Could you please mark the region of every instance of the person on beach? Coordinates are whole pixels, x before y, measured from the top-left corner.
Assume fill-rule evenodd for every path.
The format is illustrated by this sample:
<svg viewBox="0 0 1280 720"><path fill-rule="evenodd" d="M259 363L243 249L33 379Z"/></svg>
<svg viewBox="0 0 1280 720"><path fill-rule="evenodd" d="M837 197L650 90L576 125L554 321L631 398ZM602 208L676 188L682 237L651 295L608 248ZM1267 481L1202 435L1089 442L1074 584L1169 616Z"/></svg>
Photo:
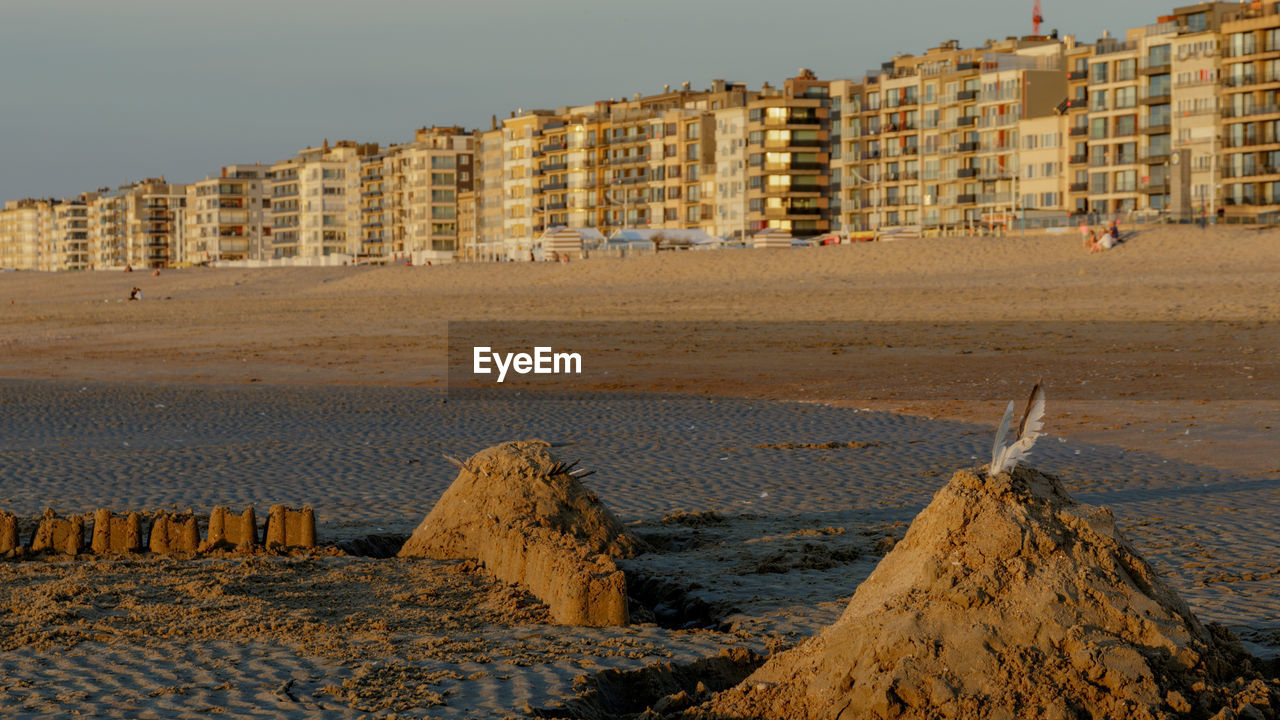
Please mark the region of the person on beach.
<svg viewBox="0 0 1280 720"><path fill-rule="evenodd" d="M1091 228L1082 225L1083 247L1090 252L1094 252L1097 244L1097 236L1095 231Z"/></svg>
<svg viewBox="0 0 1280 720"><path fill-rule="evenodd" d="M1118 227L1118 220L1113 219L1108 229L1108 232L1112 239L1114 244L1121 243L1120 234Z"/></svg>
<svg viewBox="0 0 1280 720"><path fill-rule="evenodd" d="M130 292L128 299L129 301L142 300L141 289L137 287L133 287Z"/></svg>
<svg viewBox="0 0 1280 720"><path fill-rule="evenodd" d="M1100 237L1096 236L1093 243L1090 248L1090 253L1099 252L1112 249L1116 243L1116 239L1109 228Z"/></svg>

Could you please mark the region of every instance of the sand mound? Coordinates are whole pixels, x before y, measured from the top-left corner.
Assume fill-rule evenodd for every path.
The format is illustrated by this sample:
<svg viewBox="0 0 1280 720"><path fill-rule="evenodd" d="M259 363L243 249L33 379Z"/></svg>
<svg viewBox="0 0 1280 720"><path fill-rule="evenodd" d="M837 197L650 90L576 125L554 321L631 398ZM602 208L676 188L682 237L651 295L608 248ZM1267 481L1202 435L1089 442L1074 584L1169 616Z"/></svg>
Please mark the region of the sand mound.
<svg viewBox="0 0 1280 720"><path fill-rule="evenodd" d="M817 636L772 659L739 686L718 696L709 709L716 717L787 718L1129 718L1208 717L1228 707L1225 717L1278 717L1280 692L1250 672L1248 657L1225 631L1204 627L1117 530L1109 510L1075 503L1055 478L1019 468L992 480L959 471L914 521L906 535L859 588L840 619Z"/></svg>
<svg viewBox="0 0 1280 720"><path fill-rule="evenodd" d="M504 581L524 584L549 606L552 616L560 623L598 625L626 624L628 618L625 578L612 559L634 554L636 542L626 535L614 515L551 453L546 442L508 442L476 453L399 552L400 557L474 558Z"/></svg>

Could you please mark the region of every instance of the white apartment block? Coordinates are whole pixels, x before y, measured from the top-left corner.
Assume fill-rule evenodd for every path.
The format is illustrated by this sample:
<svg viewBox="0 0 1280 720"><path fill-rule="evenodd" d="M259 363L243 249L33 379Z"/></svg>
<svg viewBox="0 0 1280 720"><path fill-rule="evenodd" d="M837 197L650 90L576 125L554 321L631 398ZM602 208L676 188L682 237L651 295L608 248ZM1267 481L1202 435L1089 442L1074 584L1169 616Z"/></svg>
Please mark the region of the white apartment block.
<svg viewBox="0 0 1280 720"><path fill-rule="evenodd" d="M198 264L223 260L263 260L271 255L267 249L270 239L268 184L269 167L261 164L248 165L232 165L222 168L220 174L188 185L183 250L180 262Z"/></svg>

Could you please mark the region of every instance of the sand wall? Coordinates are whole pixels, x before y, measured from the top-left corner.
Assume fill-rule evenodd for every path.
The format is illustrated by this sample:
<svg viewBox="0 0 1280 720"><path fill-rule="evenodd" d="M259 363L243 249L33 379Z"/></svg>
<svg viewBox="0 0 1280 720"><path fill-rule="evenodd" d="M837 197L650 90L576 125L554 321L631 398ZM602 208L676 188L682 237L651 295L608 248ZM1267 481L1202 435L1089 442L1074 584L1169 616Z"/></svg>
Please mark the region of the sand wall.
<svg viewBox="0 0 1280 720"><path fill-rule="evenodd" d="M86 551L96 554L140 553L148 550L156 554L186 554L224 550L250 552L265 548L273 551L313 548L317 546L314 513L310 507L299 509L278 505L271 508L265 532L260 532L252 506L234 516L224 507L218 507L211 513L206 538L201 542L199 522L195 514L164 511L153 514L132 511L121 515L104 508L92 513L92 525L86 527L87 515L60 516L50 508L40 517L26 546L20 540L22 519L7 511L0 511L0 558L14 558L45 553L76 555ZM90 540L86 545L86 529Z"/></svg>

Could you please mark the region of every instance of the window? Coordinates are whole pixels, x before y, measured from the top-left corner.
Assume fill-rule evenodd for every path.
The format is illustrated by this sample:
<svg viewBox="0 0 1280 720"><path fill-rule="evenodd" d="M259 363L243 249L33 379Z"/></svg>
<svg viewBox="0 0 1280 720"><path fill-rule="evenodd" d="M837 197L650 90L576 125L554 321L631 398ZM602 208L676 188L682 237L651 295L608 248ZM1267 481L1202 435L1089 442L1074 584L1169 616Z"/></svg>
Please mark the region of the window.
<svg viewBox="0 0 1280 720"><path fill-rule="evenodd" d="M1114 136L1119 137L1135 135L1136 129L1136 116L1131 115L1115 117L1115 129Z"/></svg>
<svg viewBox="0 0 1280 720"><path fill-rule="evenodd" d="M1256 51L1255 42L1255 35L1251 32L1232 33L1228 40L1228 57L1235 57L1252 54Z"/></svg>
<svg viewBox="0 0 1280 720"><path fill-rule="evenodd" d="M700 122L691 122L686 125L686 138L690 140L700 139Z"/></svg>
<svg viewBox="0 0 1280 720"><path fill-rule="evenodd" d="M1101 139L1107 137L1107 118L1094 118L1090 120L1090 139Z"/></svg>
<svg viewBox="0 0 1280 720"><path fill-rule="evenodd" d="M1119 109L1135 107L1137 92L1135 87L1128 87L1118 88L1115 92L1115 108Z"/></svg>
<svg viewBox="0 0 1280 720"><path fill-rule="evenodd" d="M1090 177L1090 194L1103 194L1107 193L1108 182L1107 181L1107 173L1093 173Z"/></svg>
<svg viewBox="0 0 1280 720"><path fill-rule="evenodd" d="M1111 81L1115 82L1128 81L1133 80L1136 76L1136 71L1137 61L1134 59L1119 60L1114 62L1114 76Z"/></svg>
<svg viewBox="0 0 1280 720"><path fill-rule="evenodd" d="M1132 170L1128 170L1115 173L1115 179L1114 192L1132 192L1137 189L1136 180L1136 171Z"/></svg>
<svg viewBox="0 0 1280 720"><path fill-rule="evenodd" d="M1090 83L1104 83L1108 82L1108 64L1104 62L1095 62L1090 64Z"/></svg>
<svg viewBox="0 0 1280 720"><path fill-rule="evenodd" d="M452 156L433 156L431 159L431 167L434 169L455 169L455 158Z"/></svg>
<svg viewBox="0 0 1280 720"><path fill-rule="evenodd" d="M1107 96L1108 94L1106 90L1097 90L1092 93L1090 105L1090 111L1104 111L1108 109L1107 100Z"/></svg>

